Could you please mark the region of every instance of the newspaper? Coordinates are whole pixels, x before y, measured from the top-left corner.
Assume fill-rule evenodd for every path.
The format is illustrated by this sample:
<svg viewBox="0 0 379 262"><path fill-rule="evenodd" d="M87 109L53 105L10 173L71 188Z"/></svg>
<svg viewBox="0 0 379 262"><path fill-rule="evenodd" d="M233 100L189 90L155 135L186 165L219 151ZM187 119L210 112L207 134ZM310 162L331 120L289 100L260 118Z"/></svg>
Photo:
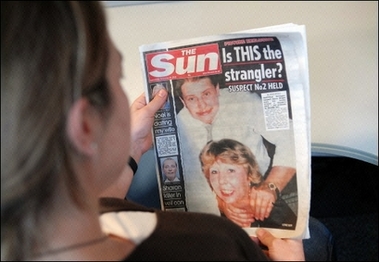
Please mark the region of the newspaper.
<svg viewBox="0 0 379 262"><path fill-rule="evenodd" d="M277 237L298 238L309 238L308 223L310 204L310 109L308 63L305 25L286 24L276 26L237 32L227 34L152 44L140 46L140 50L147 102L151 100L160 89L165 88L169 93L166 104L156 113L153 128L154 148L162 211L203 212L226 217L242 227L252 237L258 227L266 228Z"/></svg>

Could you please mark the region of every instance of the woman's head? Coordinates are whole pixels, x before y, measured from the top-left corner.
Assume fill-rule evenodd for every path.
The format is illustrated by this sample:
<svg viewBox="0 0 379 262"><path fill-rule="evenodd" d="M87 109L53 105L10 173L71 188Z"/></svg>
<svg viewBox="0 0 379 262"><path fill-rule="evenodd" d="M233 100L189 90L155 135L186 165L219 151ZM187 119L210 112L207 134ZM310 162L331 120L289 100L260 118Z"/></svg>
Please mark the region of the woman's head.
<svg viewBox="0 0 379 262"><path fill-rule="evenodd" d="M176 83L176 89L183 104L188 110L192 117L206 124L211 124L214 120L218 112L219 108L219 86L216 76L204 76L202 77L197 77L178 80Z"/></svg>
<svg viewBox="0 0 379 262"><path fill-rule="evenodd" d="M209 184L219 197L229 199L228 201L236 200L236 198L245 196L252 183L257 184L262 181L262 176L259 171L259 167L253 154L249 148L236 140L228 139L224 139L217 141L211 141L204 147L199 156L203 172Z"/></svg>
<svg viewBox="0 0 379 262"><path fill-rule="evenodd" d="M169 157L164 160L162 164L162 168L164 175L169 181L173 181L176 177L177 173L177 163L175 160L175 159Z"/></svg>
<svg viewBox="0 0 379 262"><path fill-rule="evenodd" d="M121 133L121 129L128 126L128 102L119 85L112 77L116 74L121 74L121 69L115 65L121 58L109 38L102 6L98 2L52 1L43 2L1 1L1 174L2 258L10 257L14 259L26 257L35 243L29 240L38 233L38 224L42 223L43 215L53 204L55 193L63 189L68 191L72 201L83 208L86 204L86 199L83 193L84 179L79 171L78 165L95 167L93 158L107 149L104 142L108 142ZM117 150L125 155L124 166L128 155L129 131L126 127L123 134L126 138L122 142L124 148ZM101 166L103 159L99 157L98 170L108 171L114 167ZM107 130L105 122L117 125L114 129ZM123 112L126 117L121 116L120 109L127 110ZM103 129L95 130L96 125ZM18 240L12 243L9 239ZM111 71L116 67L117 72Z"/></svg>

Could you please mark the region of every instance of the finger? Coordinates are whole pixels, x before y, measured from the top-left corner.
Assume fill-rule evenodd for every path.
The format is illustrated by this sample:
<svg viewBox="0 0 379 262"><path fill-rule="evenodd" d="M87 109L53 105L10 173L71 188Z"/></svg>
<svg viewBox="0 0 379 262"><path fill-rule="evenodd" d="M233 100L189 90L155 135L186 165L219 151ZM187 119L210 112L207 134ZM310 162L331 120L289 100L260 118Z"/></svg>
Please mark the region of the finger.
<svg viewBox="0 0 379 262"><path fill-rule="evenodd" d="M266 209L265 218L268 218L269 217L271 212L273 208L273 203L271 202L269 202Z"/></svg>
<svg viewBox="0 0 379 262"><path fill-rule="evenodd" d="M241 208L237 208L231 205L226 208L226 212L232 216L243 218L247 218L252 216L252 212L245 210L247 209Z"/></svg>
<svg viewBox="0 0 379 262"><path fill-rule="evenodd" d="M250 223L242 222L233 221L233 222L243 228L246 227L250 227L251 224Z"/></svg>
<svg viewBox="0 0 379 262"><path fill-rule="evenodd" d="M266 200L267 199L263 199L262 202L261 208L259 214L260 220L264 220L265 216L266 217L269 206L273 204L271 202Z"/></svg>
<svg viewBox="0 0 379 262"><path fill-rule="evenodd" d="M247 214L247 210L243 208L236 207L232 205L228 205L227 208L229 212L236 214Z"/></svg>
<svg viewBox="0 0 379 262"><path fill-rule="evenodd" d="M162 108L162 107L164 104L166 102L168 93L167 92L165 89L161 89L154 97L146 106L148 109L155 113L158 109Z"/></svg>
<svg viewBox="0 0 379 262"><path fill-rule="evenodd" d="M132 110L135 109L137 110L144 107L146 104L146 99L144 93L143 93L135 99L132 104L131 107Z"/></svg>
<svg viewBox="0 0 379 262"><path fill-rule="evenodd" d="M247 212L241 209L237 209L235 210L239 212L233 212L229 209L227 208L225 213L226 217L233 221L239 225L244 227L248 227L255 221L251 213L247 213Z"/></svg>
<svg viewBox="0 0 379 262"><path fill-rule="evenodd" d="M250 193L250 206L254 217L256 213L256 208L257 194L255 190L253 189L255 188L253 188Z"/></svg>
<svg viewBox="0 0 379 262"><path fill-rule="evenodd" d="M255 221L254 218L249 217L243 218L235 216L231 216L229 219L233 221L242 226L243 225L244 227L248 227Z"/></svg>
<svg viewBox="0 0 379 262"><path fill-rule="evenodd" d="M238 219L243 219L243 220L251 222L251 223L254 222L254 213L245 209L232 207L233 206L229 206L229 208L227 208L227 213L232 217L234 217Z"/></svg>
<svg viewBox="0 0 379 262"><path fill-rule="evenodd" d="M260 219L261 221L261 213L262 203L262 199L261 197L257 197L255 201L255 211L254 209L255 217L256 219Z"/></svg>
<svg viewBox="0 0 379 262"><path fill-rule="evenodd" d="M237 217L243 219L250 219L254 216L253 215L252 213L234 213L230 215L233 215L231 216Z"/></svg>
<svg viewBox="0 0 379 262"><path fill-rule="evenodd" d="M256 234L258 238L265 246L270 247L275 238L270 232L262 228L260 228L256 230Z"/></svg>

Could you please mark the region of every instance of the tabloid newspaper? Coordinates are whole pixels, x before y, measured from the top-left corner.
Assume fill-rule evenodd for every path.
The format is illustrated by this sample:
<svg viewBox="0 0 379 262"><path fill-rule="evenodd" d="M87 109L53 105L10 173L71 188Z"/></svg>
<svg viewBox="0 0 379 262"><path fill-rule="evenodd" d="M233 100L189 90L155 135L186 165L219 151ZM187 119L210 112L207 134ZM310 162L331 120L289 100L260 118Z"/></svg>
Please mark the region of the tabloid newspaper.
<svg viewBox="0 0 379 262"><path fill-rule="evenodd" d="M277 237L300 238L309 238L308 223L310 204L310 160L310 109L308 63L305 25L285 24L276 26L205 37L144 45L140 49L147 102L151 100L161 88L165 88L169 94L166 104L156 113L153 128L154 148L156 159L156 169L160 192L161 208L166 211L203 212L226 217L242 227L253 237L258 226L266 228Z"/></svg>

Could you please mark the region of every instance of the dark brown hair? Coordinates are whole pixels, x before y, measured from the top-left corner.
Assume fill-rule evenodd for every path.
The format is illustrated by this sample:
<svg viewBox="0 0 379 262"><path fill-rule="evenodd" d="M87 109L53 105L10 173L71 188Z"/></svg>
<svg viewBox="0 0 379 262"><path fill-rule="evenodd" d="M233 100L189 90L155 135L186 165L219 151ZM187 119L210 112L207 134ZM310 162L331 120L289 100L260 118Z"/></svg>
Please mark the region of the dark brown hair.
<svg viewBox="0 0 379 262"><path fill-rule="evenodd" d="M205 78L209 78L213 86L216 87L218 83L219 85L220 80L220 76L218 75L206 75L208 76L203 76L197 77L187 78L175 80L173 81L176 95L183 98L182 89L181 90L182 85L183 85L188 82L196 82L200 80Z"/></svg>
<svg viewBox="0 0 379 262"><path fill-rule="evenodd" d="M76 99L86 97L92 105L105 115L111 104L105 69L108 61L108 43L104 12L100 3L88 1L1 1L1 8L1 256L2 260L22 260L30 258L38 239L39 229L43 224L45 215L57 185L62 182L67 188L74 202L81 206L86 205L86 200L82 193L80 186L73 171L69 152L74 150L66 135L66 125L68 110Z"/></svg>

